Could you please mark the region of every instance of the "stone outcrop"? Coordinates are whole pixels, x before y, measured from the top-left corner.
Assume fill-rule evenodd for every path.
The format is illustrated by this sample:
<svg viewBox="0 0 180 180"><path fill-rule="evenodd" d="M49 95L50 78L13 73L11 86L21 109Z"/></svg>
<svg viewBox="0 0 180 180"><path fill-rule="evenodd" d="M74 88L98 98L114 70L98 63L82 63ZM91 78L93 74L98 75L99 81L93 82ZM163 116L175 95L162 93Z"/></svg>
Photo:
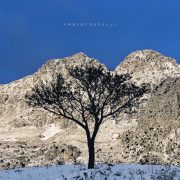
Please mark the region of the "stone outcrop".
<svg viewBox="0 0 180 180"><path fill-rule="evenodd" d="M80 156L81 152L77 147L70 145L55 143L52 142L48 144L44 143L37 143L37 140L36 143L20 142L12 142L10 143L4 142L0 144L0 154L1 152L0 159L0 169L5 169L18 168L30 166L40 166L40 165L44 166L52 164L56 164L56 165L65 163L67 162L76 163L76 159Z"/></svg>

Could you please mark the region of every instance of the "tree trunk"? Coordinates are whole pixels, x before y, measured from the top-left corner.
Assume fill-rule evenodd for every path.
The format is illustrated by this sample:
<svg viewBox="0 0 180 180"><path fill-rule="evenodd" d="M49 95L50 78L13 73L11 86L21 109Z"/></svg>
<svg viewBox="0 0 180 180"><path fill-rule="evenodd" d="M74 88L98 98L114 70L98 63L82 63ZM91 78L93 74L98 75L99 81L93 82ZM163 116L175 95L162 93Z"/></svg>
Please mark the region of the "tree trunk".
<svg viewBox="0 0 180 180"><path fill-rule="evenodd" d="M94 144L94 140L90 139L88 141L88 146L89 158L88 165L88 169L94 169L95 161L95 151Z"/></svg>

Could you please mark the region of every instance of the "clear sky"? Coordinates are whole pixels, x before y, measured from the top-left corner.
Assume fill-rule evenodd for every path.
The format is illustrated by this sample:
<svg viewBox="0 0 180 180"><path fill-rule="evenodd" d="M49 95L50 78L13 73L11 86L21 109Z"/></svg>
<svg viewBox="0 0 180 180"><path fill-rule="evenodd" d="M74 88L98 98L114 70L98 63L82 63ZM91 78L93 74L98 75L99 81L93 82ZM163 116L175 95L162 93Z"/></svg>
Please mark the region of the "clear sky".
<svg viewBox="0 0 180 180"><path fill-rule="evenodd" d="M83 52L90 56L95 58L106 64L110 69L114 69L130 52L142 49L152 49L174 58L180 63L180 0L0 0L0 84L12 81L33 73L43 64L49 59L56 58L62 58L78 52ZM68 27L63 25L68 22L85 23L93 22L94 23L117 23L117 27Z"/></svg>

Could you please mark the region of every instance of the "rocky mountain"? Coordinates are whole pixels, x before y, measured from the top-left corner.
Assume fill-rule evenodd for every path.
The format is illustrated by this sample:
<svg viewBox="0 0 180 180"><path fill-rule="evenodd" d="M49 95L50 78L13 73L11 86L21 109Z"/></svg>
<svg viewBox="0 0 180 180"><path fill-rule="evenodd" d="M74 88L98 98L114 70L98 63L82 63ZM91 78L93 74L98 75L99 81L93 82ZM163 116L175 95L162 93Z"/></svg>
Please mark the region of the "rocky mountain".
<svg viewBox="0 0 180 180"><path fill-rule="evenodd" d="M143 50L134 52L127 56L124 61L117 66L115 72L121 74L126 73L130 73L133 81L138 84L147 83L150 87L150 91L145 96L144 101L137 112L134 115L124 114L114 123L108 121L102 125L96 141L96 160L100 162L109 162L113 163L118 162L154 163L171 164L180 165L180 141L179 143L180 132L180 67L174 59L164 56L157 52L150 50ZM82 53L79 53L72 56L61 59L50 60L35 73L22 79L0 86L0 169L29 166L56 164L64 162L86 162L87 153L86 140L84 133L81 129L73 124L67 123L61 119L41 109L29 107L25 100L25 94L31 90L31 88L41 80L45 80L50 81L53 74L61 71L68 80L66 66L83 66L84 62L91 63L95 66L101 64L96 60ZM116 152L117 156L113 157Z"/></svg>
<svg viewBox="0 0 180 180"><path fill-rule="evenodd" d="M83 66L84 63L92 63L95 65L101 64L100 63L94 59L89 58L88 56L82 53L78 53L70 57L65 58L61 60L62 59L58 59L50 60L44 65L35 73L22 79L13 82L9 84L4 85L0 85L0 127L4 127L8 126L13 127L20 127L32 125L35 126L40 126L50 122L46 122L46 121L50 121L53 117L44 111L35 109L29 107L25 101L24 97L27 92L31 90L31 88L41 80L46 80L50 81L53 74L59 72L63 72L64 76L68 76L67 75L66 65L71 67L76 66Z"/></svg>

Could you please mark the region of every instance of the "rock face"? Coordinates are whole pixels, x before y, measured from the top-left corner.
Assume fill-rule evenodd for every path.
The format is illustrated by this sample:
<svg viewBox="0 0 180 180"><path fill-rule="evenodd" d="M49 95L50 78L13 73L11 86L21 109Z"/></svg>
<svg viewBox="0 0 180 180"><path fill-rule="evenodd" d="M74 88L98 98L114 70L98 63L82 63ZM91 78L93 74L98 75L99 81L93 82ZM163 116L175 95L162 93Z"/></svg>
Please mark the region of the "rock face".
<svg viewBox="0 0 180 180"><path fill-rule="evenodd" d="M164 119L162 120L164 121L159 123L163 123L166 125L171 120L178 120L180 117L180 77L169 77L161 82L153 91L151 97L148 102L146 106L144 113L143 111L144 117L142 116L144 119L149 121L154 125L156 124L158 119Z"/></svg>
<svg viewBox="0 0 180 180"><path fill-rule="evenodd" d="M160 85L153 91L151 96L138 121L139 126L133 130L125 132L122 137L122 140L126 150L124 156L127 155L129 160L132 160L136 162L148 163L161 164L163 163L180 165L180 143L179 139L180 135L180 114L179 97L180 81L180 77L176 78L168 78L160 83Z"/></svg>
<svg viewBox="0 0 180 180"><path fill-rule="evenodd" d="M97 162L127 162L163 164L171 164L180 165L180 94L180 65L176 64L174 59L164 56L157 52L151 50L135 51L127 56L123 62L114 71L119 74L130 73L133 81L138 84L147 83L151 90L146 94L138 111L132 115L125 113L114 123L108 121L102 125L97 138L96 145L96 158ZM30 91L33 86L43 80L50 81L53 74L61 71L68 80L66 67L79 66L83 67L85 62L93 64L95 66L100 64L97 60L93 59L82 53L79 53L72 56L61 59L50 60L44 65L34 74L5 85L0 85L0 169L31 166L56 164L66 162L87 162L87 151L86 138L83 131L78 127L59 118L41 109L29 107L26 102L24 97L26 93ZM116 152L117 156L113 157Z"/></svg>

